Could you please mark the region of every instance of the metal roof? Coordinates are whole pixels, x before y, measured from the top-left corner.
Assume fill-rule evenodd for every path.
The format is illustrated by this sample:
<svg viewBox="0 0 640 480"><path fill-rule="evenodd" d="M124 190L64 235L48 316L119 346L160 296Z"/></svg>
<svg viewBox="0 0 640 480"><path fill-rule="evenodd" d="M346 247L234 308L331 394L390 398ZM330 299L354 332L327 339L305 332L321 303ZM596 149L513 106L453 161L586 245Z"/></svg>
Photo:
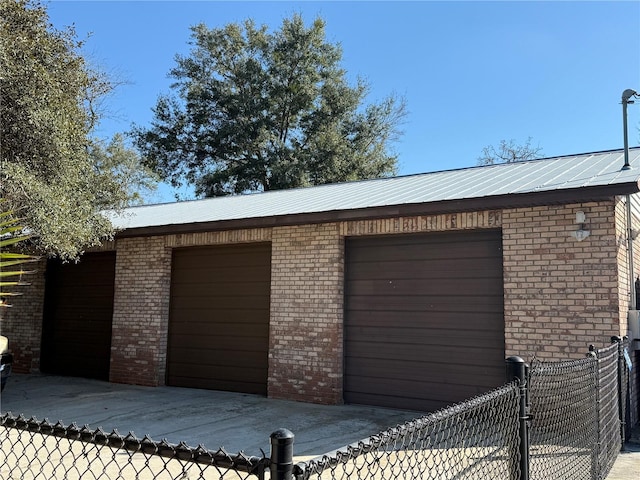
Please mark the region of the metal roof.
<svg viewBox="0 0 640 480"><path fill-rule="evenodd" d="M640 180L640 146L629 150L631 169L623 170L624 152L619 150L566 156L506 164L472 167L461 169L302 188L172 203L132 207L119 214L110 216L117 229L127 229L216 222L341 211L420 204L453 200L467 200L508 195L559 191L592 187L637 185Z"/></svg>

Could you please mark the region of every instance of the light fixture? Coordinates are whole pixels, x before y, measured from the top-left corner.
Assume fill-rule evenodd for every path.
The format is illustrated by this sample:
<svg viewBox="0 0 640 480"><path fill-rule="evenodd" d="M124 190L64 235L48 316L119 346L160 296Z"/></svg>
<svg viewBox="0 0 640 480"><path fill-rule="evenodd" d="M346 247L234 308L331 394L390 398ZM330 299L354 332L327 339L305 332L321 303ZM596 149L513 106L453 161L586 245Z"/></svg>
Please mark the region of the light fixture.
<svg viewBox="0 0 640 480"><path fill-rule="evenodd" d="M590 234L590 231L580 229L573 232L572 231L572 236L578 241L582 241L586 239Z"/></svg>
<svg viewBox="0 0 640 480"><path fill-rule="evenodd" d="M571 234L575 240L580 242L584 240L590 236L590 231L586 229L585 225L586 219L586 214L582 211L577 211L575 217L575 221L579 226L578 230L572 232Z"/></svg>

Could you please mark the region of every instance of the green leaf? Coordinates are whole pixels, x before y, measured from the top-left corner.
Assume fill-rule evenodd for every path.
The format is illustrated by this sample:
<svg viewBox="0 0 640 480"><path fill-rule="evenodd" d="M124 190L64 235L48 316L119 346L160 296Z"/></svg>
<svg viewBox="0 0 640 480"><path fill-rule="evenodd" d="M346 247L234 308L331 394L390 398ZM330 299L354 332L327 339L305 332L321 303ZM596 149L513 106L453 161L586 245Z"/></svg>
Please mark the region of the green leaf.
<svg viewBox="0 0 640 480"><path fill-rule="evenodd" d="M0 277L19 276L25 275L28 274L32 274L36 272L34 271L27 271L23 270L11 271L5 271L1 270L0 273ZM4 267L4 265L1 266Z"/></svg>
<svg viewBox="0 0 640 480"><path fill-rule="evenodd" d="M31 237L27 235L23 235L23 236L4 238L0 239L0 248L11 246L29 239Z"/></svg>

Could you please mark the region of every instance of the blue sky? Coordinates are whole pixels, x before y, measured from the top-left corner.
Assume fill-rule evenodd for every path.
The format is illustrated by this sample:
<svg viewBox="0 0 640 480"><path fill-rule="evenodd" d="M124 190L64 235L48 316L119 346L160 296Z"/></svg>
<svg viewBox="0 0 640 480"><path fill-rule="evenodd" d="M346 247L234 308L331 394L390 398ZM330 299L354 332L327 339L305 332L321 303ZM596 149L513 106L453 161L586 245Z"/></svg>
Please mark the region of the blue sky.
<svg viewBox="0 0 640 480"><path fill-rule="evenodd" d="M284 18L300 12L308 23L320 15L326 22L327 40L343 45L343 65L354 80L359 75L371 84L370 101L378 101L393 92L406 98L409 114L403 126L404 134L394 148L399 155L399 174L409 174L474 166L484 146L497 144L503 139L524 143L530 137L543 149L544 157L623 148L621 94L627 87L640 92L640 1L538 2L325 1L321 2L215 1L176 2L166 1L53 1L47 4L51 22L57 29L73 24L81 39L91 32L83 54L124 84L108 99L106 115L97 134L107 137L130 128L130 124L149 125L158 94L170 92L167 73L174 65L174 54L188 54L189 26L202 22L213 28L250 18L277 30ZM640 142L640 101L628 109L630 145ZM174 201L174 191L165 185L150 201Z"/></svg>

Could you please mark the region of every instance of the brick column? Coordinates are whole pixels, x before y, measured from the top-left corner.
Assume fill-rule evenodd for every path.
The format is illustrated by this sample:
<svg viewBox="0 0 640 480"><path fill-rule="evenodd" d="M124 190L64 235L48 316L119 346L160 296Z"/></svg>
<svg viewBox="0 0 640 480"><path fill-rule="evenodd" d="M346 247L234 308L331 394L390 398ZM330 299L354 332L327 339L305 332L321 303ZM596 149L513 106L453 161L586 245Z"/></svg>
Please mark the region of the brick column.
<svg viewBox="0 0 640 480"><path fill-rule="evenodd" d="M344 243L339 235L337 224L323 224L274 228L272 235L272 270L271 289L268 397L328 404L342 404L343 300Z"/></svg>
<svg viewBox="0 0 640 480"><path fill-rule="evenodd" d="M164 238L160 237L123 238L117 241L117 250L111 354L110 382L155 386L164 384L165 380L171 260L171 251L165 247Z"/></svg>

